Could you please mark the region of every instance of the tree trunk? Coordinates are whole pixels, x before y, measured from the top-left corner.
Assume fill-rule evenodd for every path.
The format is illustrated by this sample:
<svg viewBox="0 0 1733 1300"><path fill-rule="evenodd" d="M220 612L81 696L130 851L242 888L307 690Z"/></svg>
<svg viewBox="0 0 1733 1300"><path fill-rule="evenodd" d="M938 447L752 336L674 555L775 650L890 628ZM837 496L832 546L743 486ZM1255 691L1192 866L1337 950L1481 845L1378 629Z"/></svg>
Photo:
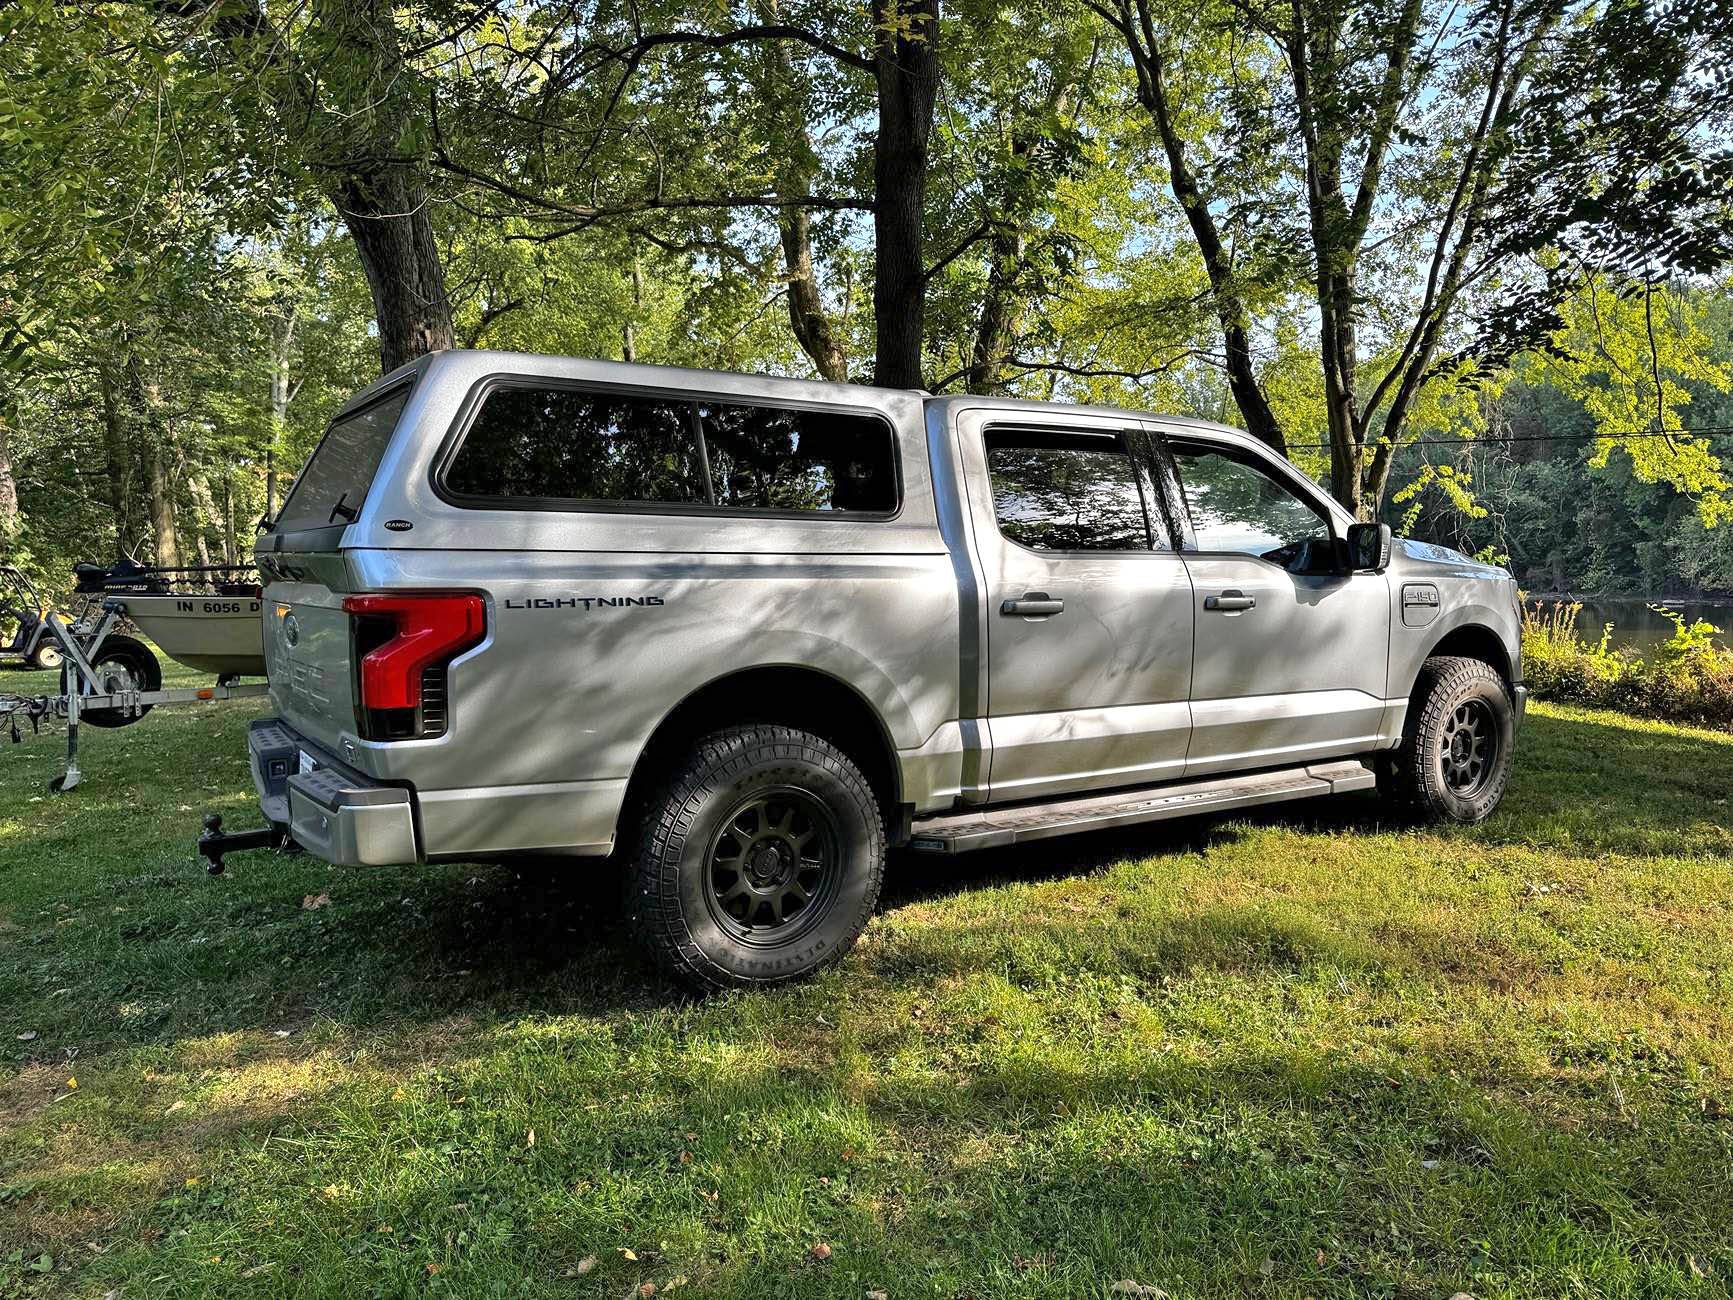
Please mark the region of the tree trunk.
<svg viewBox="0 0 1733 1300"><path fill-rule="evenodd" d="M116 557L132 556L142 539L144 528L137 497L137 462L132 445L134 432L142 425L139 413L129 410L132 398L130 390L124 401L116 383L116 377L106 366L98 374L103 410L102 430L105 458L107 495L114 523ZM130 359L125 363L129 377L133 363Z"/></svg>
<svg viewBox="0 0 1733 1300"><path fill-rule="evenodd" d="M152 534L154 562L158 567L180 568L180 554L175 516L173 482L169 467L169 449L154 437L148 441L145 452L147 490Z"/></svg>
<svg viewBox="0 0 1733 1300"><path fill-rule="evenodd" d="M833 382L848 382L848 353L824 309L812 258L809 213L803 208L789 208L781 216L781 237L788 283L787 301L791 326L797 340L823 378Z"/></svg>
<svg viewBox="0 0 1733 1300"><path fill-rule="evenodd" d="M231 566L239 563L239 542L236 524L233 475L225 470L223 477L223 510L222 517L224 552L224 563Z"/></svg>
<svg viewBox="0 0 1733 1300"><path fill-rule="evenodd" d="M153 563L160 567L180 567L180 556L175 514L172 463L172 431L159 424L159 398L154 386L145 378L139 357L135 354L126 359L127 405L133 443L141 460L152 545Z"/></svg>
<svg viewBox="0 0 1733 1300"><path fill-rule="evenodd" d="M989 275L966 379L966 391L977 394L993 394L1001 391L1004 364L1015 340L1023 313L1023 296L1016 282L1022 269L1025 239L1020 231L1001 228L995 230L991 242Z"/></svg>
<svg viewBox="0 0 1733 1300"><path fill-rule="evenodd" d="M634 252L631 273L632 297L633 308L632 313L624 323L622 330L622 359L629 364L637 361L636 319L642 307L644 283L641 260L638 254Z"/></svg>
<svg viewBox="0 0 1733 1300"><path fill-rule="evenodd" d="M1136 0L1135 16L1129 0L1120 0L1117 25L1128 46L1137 76L1138 98L1157 126L1169 168L1170 188L1188 221L1208 275L1214 309L1223 332L1224 368L1230 389L1248 432L1282 454L1286 453L1285 438L1258 380L1249 338L1249 316L1237 284L1232 257L1218 227L1208 197L1203 194L1189 163L1186 147L1175 124L1165 79L1165 57L1154 41L1157 28L1146 0Z"/></svg>
<svg viewBox="0 0 1733 1300"><path fill-rule="evenodd" d="M451 309L429 209L426 182L409 161L384 163L344 175L332 189L332 200L349 229L370 288L377 323L382 373L387 373L430 352L455 346Z"/></svg>
<svg viewBox="0 0 1733 1300"><path fill-rule="evenodd" d="M209 534L222 535L222 524L208 481L202 474L188 475L188 487L194 506L197 526L195 535L199 564L209 567L212 562L208 541Z"/></svg>
<svg viewBox="0 0 1733 1300"><path fill-rule="evenodd" d="M0 542L8 542L18 534L20 521L17 489L12 467L10 445L10 427L6 413L0 410Z"/></svg>
<svg viewBox="0 0 1733 1300"><path fill-rule="evenodd" d="M876 384L912 389L922 386L925 285L923 217L929 158L929 139L939 79L937 51L939 0L877 0L873 9L878 45L874 61L878 90L878 117L874 162Z"/></svg>
<svg viewBox="0 0 1733 1300"><path fill-rule="evenodd" d="M283 434L286 427L287 410L294 392L291 382L290 367L297 313L292 307L279 323L280 331L273 339L272 367L270 381L270 432L266 452L266 519L274 519L277 507L276 451L281 447Z"/></svg>

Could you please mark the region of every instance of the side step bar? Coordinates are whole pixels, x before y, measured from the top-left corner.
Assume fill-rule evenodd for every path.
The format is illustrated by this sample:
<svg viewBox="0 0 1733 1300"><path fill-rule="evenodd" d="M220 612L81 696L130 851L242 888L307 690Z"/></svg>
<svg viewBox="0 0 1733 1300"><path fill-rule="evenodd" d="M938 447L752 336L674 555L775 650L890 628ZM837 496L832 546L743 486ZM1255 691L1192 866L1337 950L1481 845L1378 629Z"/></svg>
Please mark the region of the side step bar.
<svg viewBox="0 0 1733 1300"><path fill-rule="evenodd" d="M1349 760L1184 782L1158 787L961 812L915 821L908 847L914 851L949 854L998 847L1074 832L1126 826L1181 816L1218 812L1288 800L1371 788L1377 783L1373 771L1363 762Z"/></svg>

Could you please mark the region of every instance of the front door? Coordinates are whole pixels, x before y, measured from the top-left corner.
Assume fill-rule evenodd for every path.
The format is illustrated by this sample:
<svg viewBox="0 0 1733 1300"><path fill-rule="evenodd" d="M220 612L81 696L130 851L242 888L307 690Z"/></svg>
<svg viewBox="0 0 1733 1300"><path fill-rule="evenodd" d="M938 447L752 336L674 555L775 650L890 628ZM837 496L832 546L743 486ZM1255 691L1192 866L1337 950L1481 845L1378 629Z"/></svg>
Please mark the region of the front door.
<svg viewBox="0 0 1733 1300"><path fill-rule="evenodd" d="M1341 573L1338 520L1284 464L1250 449L1175 434L1169 444L1195 538L1183 554L1194 592L1195 631L1191 691L1193 725L1187 775L1275 766L1368 751L1377 743L1384 714L1389 643L1389 590L1383 573Z"/></svg>
<svg viewBox="0 0 1733 1300"><path fill-rule="evenodd" d="M988 796L994 803L1178 778L1185 769L1193 634L1191 584L1149 480L1146 432L1124 421L1082 416L1025 423L995 412L964 412L959 431L986 610Z"/></svg>

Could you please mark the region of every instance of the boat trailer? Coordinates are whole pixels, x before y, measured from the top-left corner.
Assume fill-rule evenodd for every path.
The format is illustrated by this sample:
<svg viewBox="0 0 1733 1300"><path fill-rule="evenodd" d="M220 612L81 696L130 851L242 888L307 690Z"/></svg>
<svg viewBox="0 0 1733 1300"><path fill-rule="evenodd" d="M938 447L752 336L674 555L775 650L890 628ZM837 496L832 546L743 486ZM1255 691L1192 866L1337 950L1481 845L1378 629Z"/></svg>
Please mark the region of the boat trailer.
<svg viewBox="0 0 1733 1300"><path fill-rule="evenodd" d="M45 637L62 655L60 692L30 696L0 691L0 720L8 724L13 743L21 741L20 716L37 732L45 719L67 722L66 770L48 784L53 793L68 793L81 783L78 755L80 723L110 728L132 725L154 707L262 696L269 690L266 682L243 683L236 680L245 670L263 671L262 648L250 655L262 635L258 590L233 581L235 569L155 570L125 563L110 570L78 565L79 591L88 597L83 611L70 621L49 607L40 614ZM220 666L215 686L162 688L160 666L147 644L118 630L122 618L131 617L150 635L155 614L175 631L157 642L170 657L194 667ZM217 595L171 591L170 581L186 582L189 574L216 575ZM22 586L25 580L17 568L0 566L0 577ZM237 645L236 623L250 623L254 637ZM199 613L210 615L201 639ZM160 612L153 607L166 600L174 608Z"/></svg>

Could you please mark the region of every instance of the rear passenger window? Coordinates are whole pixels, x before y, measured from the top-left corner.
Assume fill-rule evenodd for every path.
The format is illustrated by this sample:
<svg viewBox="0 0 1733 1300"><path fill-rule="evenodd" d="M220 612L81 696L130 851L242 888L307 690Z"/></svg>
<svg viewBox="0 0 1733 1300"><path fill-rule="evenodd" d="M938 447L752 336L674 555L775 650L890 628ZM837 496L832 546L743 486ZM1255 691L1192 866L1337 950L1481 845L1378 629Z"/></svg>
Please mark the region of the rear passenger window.
<svg viewBox="0 0 1733 1300"><path fill-rule="evenodd" d="M445 484L453 493L468 497L656 503L704 503L707 496L690 402L559 388L502 387L490 391L446 473Z"/></svg>
<svg viewBox="0 0 1733 1300"><path fill-rule="evenodd" d="M888 512L896 508L896 491L891 430L881 419L844 412L701 403L701 419L716 505L754 510Z"/></svg>
<svg viewBox="0 0 1733 1300"><path fill-rule="evenodd" d="M1152 545L1141 488L1133 462L1113 438L1001 433L990 434L986 449L999 530L1007 539L1032 549L1052 551L1147 551Z"/></svg>

